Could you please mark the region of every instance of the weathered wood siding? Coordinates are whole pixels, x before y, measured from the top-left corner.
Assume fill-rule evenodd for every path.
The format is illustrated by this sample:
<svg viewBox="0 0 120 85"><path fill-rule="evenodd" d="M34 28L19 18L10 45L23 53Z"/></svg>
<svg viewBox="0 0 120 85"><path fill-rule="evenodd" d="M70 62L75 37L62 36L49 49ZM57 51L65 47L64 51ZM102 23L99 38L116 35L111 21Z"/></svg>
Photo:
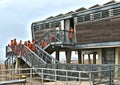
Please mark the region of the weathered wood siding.
<svg viewBox="0 0 120 85"><path fill-rule="evenodd" d="M55 28L50 29L40 30L36 32L35 32L34 36L35 34L35 39L38 40L42 37L47 33L50 31L55 30Z"/></svg>
<svg viewBox="0 0 120 85"><path fill-rule="evenodd" d="M78 44L83 43L92 43L107 42L116 41L120 41L120 18L113 18L111 19L107 19L96 21L91 22L79 23L76 25L76 34L77 42Z"/></svg>

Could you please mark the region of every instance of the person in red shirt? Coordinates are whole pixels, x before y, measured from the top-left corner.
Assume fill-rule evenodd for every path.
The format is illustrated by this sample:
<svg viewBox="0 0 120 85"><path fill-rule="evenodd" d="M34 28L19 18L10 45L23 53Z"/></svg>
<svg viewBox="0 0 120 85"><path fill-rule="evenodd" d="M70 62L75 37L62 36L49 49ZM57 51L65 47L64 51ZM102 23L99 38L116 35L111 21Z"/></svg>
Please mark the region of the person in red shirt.
<svg viewBox="0 0 120 85"><path fill-rule="evenodd" d="M17 42L15 37L13 43L14 41L14 45L17 45Z"/></svg>
<svg viewBox="0 0 120 85"><path fill-rule="evenodd" d="M22 41L21 39L18 45L22 45Z"/></svg>
<svg viewBox="0 0 120 85"><path fill-rule="evenodd" d="M13 49L15 50L13 50L15 55L19 54L18 53L17 48L17 43L16 38L14 38L13 43L14 44Z"/></svg>
<svg viewBox="0 0 120 85"><path fill-rule="evenodd" d="M19 43L18 44L18 48L17 46L18 52L18 54L21 55L22 51L22 41L21 39Z"/></svg>
<svg viewBox="0 0 120 85"><path fill-rule="evenodd" d="M70 32L69 37L70 41L74 40L73 39L74 32L74 28L71 27L69 31Z"/></svg>
<svg viewBox="0 0 120 85"><path fill-rule="evenodd" d="M28 40L27 45L28 48L31 49L31 44L30 40Z"/></svg>
<svg viewBox="0 0 120 85"><path fill-rule="evenodd" d="M10 46L14 46L14 44L13 40L11 40L10 45Z"/></svg>
<svg viewBox="0 0 120 85"><path fill-rule="evenodd" d="M34 53L35 49L35 40L33 38L31 46L31 49Z"/></svg>

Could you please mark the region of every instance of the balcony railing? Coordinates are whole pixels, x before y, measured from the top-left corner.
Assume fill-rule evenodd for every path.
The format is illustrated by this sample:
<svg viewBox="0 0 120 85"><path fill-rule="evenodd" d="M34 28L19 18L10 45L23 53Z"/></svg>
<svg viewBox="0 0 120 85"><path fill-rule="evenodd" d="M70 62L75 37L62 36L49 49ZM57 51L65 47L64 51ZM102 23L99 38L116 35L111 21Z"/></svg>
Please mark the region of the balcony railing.
<svg viewBox="0 0 120 85"><path fill-rule="evenodd" d="M75 42L75 37L74 33L72 33L72 37L74 38L71 39L69 38L70 34L70 32L66 30L61 30L59 31L51 31L47 33L43 36L40 38L39 39L37 43L37 44L43 48L49 44L55 45L62 44L60 45L65 44L69 44L73 45ZM45 46L41 46L44 41L46 44Z"/></svg>

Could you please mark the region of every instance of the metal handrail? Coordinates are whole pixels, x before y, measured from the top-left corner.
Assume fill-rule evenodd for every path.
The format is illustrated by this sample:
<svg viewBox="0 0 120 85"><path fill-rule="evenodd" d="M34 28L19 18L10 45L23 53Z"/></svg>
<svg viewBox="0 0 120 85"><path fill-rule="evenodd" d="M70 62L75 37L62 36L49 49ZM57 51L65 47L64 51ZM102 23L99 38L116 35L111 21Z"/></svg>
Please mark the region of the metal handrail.
<svg viewBox="0 0 120 85"><path fill-rule="evenodd" d="M36 63L41 64L47 64L45 61L34 52L30 50L27 46L23 45L22 44L23 48L20 50L22 51L22 55L21 56L25 58L27 59L25 60L30 60L28 61L34 64L35 63L37 62L33 62L33 60L40 61ZM33 66L35 65L31 65Z"/></svg>
<svg viewBox="0 0 120 85"><path fill-rule="evenodd" d="M3 78L4 78L4 81L9 79L7 78L9 77L13 77L15 80L19 75L19 78L22 78L22 75L26 76L25 78L27 82L28 83L32 85L32 84L34 85L34 83L32 81L33 79L37 77L37 76L34 75L37 74L33 72L33 70L37 70L39 71L39 75L41 75L41 77L38 77L41 79L41 83L43 84L45 83L44 80L48 80L56 82L55 83L55 85L57 85L57 82L63 82L67 83L64 85L68 85L68 83L72 81L72 83L81 85L83 83L81 82L87 81L89 85L93 85L97 84L106 83L110 85L112 85L114 83L112 79L111 80L112 74L111 74L112 72L114 70L110 69L108 70L92 71L81 71L69 70L59 69L43 68L24 68L20 69L12 69L0 70L1 73L2 71L3 75L0 75L0 79ZM102 78L95 77L96 73L98 74L101 73L110 74L110 75L104 75L104 76L101 81L98 81ZM89 76L87 77L83 77L82 74L89 74ZM69 73L76 74L78 75L76 76L77 75L72 75ZM7 74L6 72L7 70ZM38 84L40 84L39 82ZM74 82L75 81L77 82Z"/></svg>
<svg viewBox="0 0 120 85"><path fill-rule="evenodd" d="M73 44L74 39L75 39L73 35L73 40L71 43L68 38L69 37L66 38L67 35L68 37L70 32L66 30L62 30L58 31L54 30L56 31L49 31L48 33L44 33L46 34L42 36L37 42L36 48L37 50L36 51L40 50L39 51L41 52L35 52L40 54L38 54L39 56L42 55L41 57L42 57L43 60L50 63L51 62L55 63L59 63L58 60L57 60L46 52L46 51L42 49L46 48L48 45L52 45L65 44ZM49 44L43 47L40 46L40 44L42 41L43 39L45 43L46 42Z"/></svg>
<svg viewBox="0 0 120 85"><path fill-rule="evenodd" d="M67 30L61 30L57 31L59 30L53 30L55 31L50 31L47 33L46 33L40 38L39 39L37 42L38 45L40 45L40 43L43 39L44 40L48 41L48 44L50 44L54 43L54 45L61 44L72 44L72 46L75 42L74 43L75 39L75 36L73 32L73 40L71 41L69 40L69 36L70 32ZM50 38L54 37L53 38L53 39ZM60 42L61 42L61 43L60 44Z"/></svg>
<svg viewBox="0 0 120 85"><path fill-rule="evenodd" d="M54 57L47 53L47 52L37 45L35 45L36 52L37 56L38 54L40 58L41 57L46 63L57 64L55 63L60 64L60 62L54 58L52 58Z"/></svg>
<svg viewBox="0 0 120 85"><path fill-rule="evenodd" d="M28 47L25 46L25 45L21 45L21 46L18 45L11 47L13 49L11 50L11 54L10 54L11 56L9 56L8 52L6 52L6 55L8 59L7 58L5 62L8 62L10 60L9 58L13 58L14 57L14 60L13 60L14 62L11 63L15 63L15 61L17 57L21 58L26 61L25 62L28 62L28 63L30 66L34 66L35 63L37 63L39 66L40 64L46 64L46 62L34 52L30 50ZM38 61L38 62L33 62L33 60ZM11 46L7 46L6 49ZM8 58L8 57L10 57Z"/></svg>
<svg viewBox="0 0 120 85"><path fill-rule="evenodd" d="M84 65L82 64L80 65L79 63L78 65L73 65L73 64L60 64L58 65L58 64L56 64L57 65L57 68L60 68L60 69L68 69L68 70L71 70L71 69L81 70L81 71L84 71L85 70L86 71L86 70L89 70L92 69L92 70L99 70L100 69L102 70L103 69L104 70L104 69L110 69L111 68L111 69L114 69L115 72L116 73L118 74L119 73L120 65L113 65L113 64L111 65L110 64L97 65L96 64L94 65L94 64L90 64L90 65ZM13 55L11 55L11 59L12 59L12 61L10 61L14 63L17 56L16 55L13 56ZM40 57L35 54L33 51L32 53L34 56ZM54 60L54 58L52 59L52 56L50 58L52 59L52 61L57 62L56 60ZM10 59L8 59L5 62L7 62L8 61L9 62ZM118 70L115 70L115 68L118 68ZM28 56L28 60L30 60ZM54 65L54 64L51 64L51 65ZM47 67L50 67L47 65ZM19 50L18 48L17 50ZM18 52L18 51L15 51ZM31 51L29 50L31 52ZM27 48L27 47L26 47ZM44 51L43 51L44 52ZM6 52L7 53L7 52ZM12 53L13 53L13 52ZM16 53L15 53L16 54ZM47 55L47 54L46 54ZM14 58L13 57L14 57ZM23 58L23 57L22 57ZM13 58L13 59L12 58ZM38 59L39 60L39 59ZM32 61L31 62L32 62ZM43 62L43 61L42 61ZM43 63L44 64L44 63ZM31 66L32 66L32 65ZM39 66L38 66L39 67ZM56 67L56 66L55 67Z"/></svg>

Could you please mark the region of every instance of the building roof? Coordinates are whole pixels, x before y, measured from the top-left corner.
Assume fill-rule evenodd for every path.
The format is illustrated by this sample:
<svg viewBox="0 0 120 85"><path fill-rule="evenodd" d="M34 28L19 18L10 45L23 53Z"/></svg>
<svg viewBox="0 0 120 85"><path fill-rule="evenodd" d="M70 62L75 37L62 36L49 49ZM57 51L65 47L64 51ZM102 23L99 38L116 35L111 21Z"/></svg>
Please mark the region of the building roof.
<svg viewBox="0 0 120 85"><path fill-rule="evenodd" d="M74 11L77 12L82 11L87 9L83 7L80 8Z"/></svg>
<svg viewBox="0 0 120 85"><path fill-rule="evenodd" d="M51 19L55 17L51 16L45 19Z"/></svg>
<svg viewBox="0 0 120 85"><path fill-rule="evenodd" d="M74 13L74 11L71 11L67 13L64 15L68 15Z"/></svg>
<svg viewBox="0 0 120 85"><path fill-rule="evenodd" d="M103 5L103 6L106 5L112 4L117 2L114 0L113 0L108 2L104 4Z"/></svg>
<svg viewBox="0 0 120 85"><path fill-rule="evenodd" d="M76 10L68 12L68 13L63 14L59 14L55 16L51 16L47 18L44 20L39 21L35 22L32 23L43 23L47 21L47 22L52 22L56 20L56 21L61 19L57 19L60 18L62 19L67 18L65 17L73 14L79 14L77 16L81 13L86 12L84 13L89 13L94 11L94 9L98 8L102 8L106 7L110 8L108 6L117 2L115 0L111 0L113 1L110 1L102 5L97 4L90 7L88 8L90 9L87 9L83 7L80 8ZM96 11L96 10L95 9L95 11ZM50 21L48 21L48 20L49 20Z"/></svg>
<svg viewBox="0 0 120 85"><path fill-rule="evenodd" d="M102 5L97 4L95 5L88 8L90 9L100 7Z"/></svg>

